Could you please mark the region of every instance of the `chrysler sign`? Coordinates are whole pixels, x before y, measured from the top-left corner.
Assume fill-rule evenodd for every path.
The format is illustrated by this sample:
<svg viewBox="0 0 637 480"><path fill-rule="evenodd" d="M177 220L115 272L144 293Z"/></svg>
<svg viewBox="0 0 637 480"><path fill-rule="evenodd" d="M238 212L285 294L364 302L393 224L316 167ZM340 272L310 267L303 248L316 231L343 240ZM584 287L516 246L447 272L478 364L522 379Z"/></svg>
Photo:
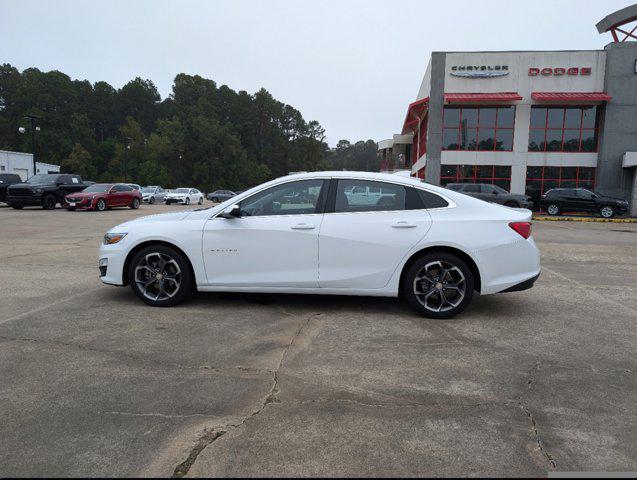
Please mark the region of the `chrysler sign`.
<svg viewBox="0 0 637 480"><path fill-rule="evenodd" d="M479 66L473 65L455 65L451 67L451 75L453 76L467 78L489 78L500 77L508 75L509 71L508 65L483 65Z"/></svg>

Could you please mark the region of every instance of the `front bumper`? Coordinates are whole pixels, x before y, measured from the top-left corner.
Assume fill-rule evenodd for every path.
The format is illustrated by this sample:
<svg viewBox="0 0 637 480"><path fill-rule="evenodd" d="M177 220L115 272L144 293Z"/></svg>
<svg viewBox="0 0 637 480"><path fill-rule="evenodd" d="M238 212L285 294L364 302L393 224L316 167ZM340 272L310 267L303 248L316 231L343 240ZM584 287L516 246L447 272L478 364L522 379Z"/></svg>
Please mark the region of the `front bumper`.
<svg viewBox="0 0 637 480"><path fill-rule="evenodd" d="M176 203L181 204L185 204L185 199L183 198L166 198L165 201L166 204L171 204Z"/></svg>
<svg viewBox="0 0 637 480"><path fill-rule="evenodd" d="M64 199L63 208L90 209L94 208L93 201L95 199L87 198L83 198L75 202L71 202L66 198ZM72 206L71 203L75 203Z"/></svg>
<svg viewBox="0 0 637 480"><path fill-rule="evenodd" d="M24 206L33 205L41 205L42 201L42 194L35 194L25 196L20 195L16 196L12 195L7 195L6 199L6 203L9 204L26 205Z"/></svg>
<svg viewBox="0 0 637 480"><path fill-rule="evenodd" d="M99 251L99 261L98 266L100 274L100 280L105 284L121 286L124 285L123 272L123 268L126 255L126 250L117 244L109 245L102 244Z"/></svg>

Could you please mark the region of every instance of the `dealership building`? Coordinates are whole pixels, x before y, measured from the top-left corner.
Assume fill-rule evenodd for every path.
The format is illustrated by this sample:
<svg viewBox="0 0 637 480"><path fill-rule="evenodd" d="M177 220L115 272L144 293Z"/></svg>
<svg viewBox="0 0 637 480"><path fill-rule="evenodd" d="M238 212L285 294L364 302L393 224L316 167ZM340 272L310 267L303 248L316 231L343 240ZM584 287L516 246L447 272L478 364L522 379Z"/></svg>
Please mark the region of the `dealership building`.
<svg viewBox="0 0 637 480"><path fill-rule="evenodd" d="M412 174L430 183L444 185L451 182L494 183L514 193L526 193L537 199L543 192L556 187L584 187L631 201L633 215L637 212L637 43L637 4L610 15L597 24L598 31L614 40L602 50L556 51L433 52L415 101L408 105L401 131L390 139L379 142L380 169L387 171L410 169Z"/></svg>

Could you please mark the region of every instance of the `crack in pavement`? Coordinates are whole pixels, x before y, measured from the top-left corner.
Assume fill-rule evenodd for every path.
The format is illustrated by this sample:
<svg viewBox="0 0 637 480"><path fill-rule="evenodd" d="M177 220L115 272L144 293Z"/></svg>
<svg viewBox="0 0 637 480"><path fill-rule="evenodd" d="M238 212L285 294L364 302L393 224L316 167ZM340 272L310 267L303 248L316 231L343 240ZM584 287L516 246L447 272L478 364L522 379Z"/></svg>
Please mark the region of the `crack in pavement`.
<svg viewBox="0 0 637 480"><path fill-rule="evenodd" d="M210 418L216 416L213 414L173 414L151 413L139 413L129 412L109 411L104 412L97 412L97 414L120 416L129 417L151 417L167 419L177 419L192 418L199 417Z"/></svg>
<svg viewBox="0 0 637 480"><path fill-rule="evenodd" d="M200 437L185 461L179 464L175 469L171 478L180 478L186 476L202 451L209 445L213 443L230 430L239 428L245 424L249 419L258 415L269 405L275 403L280 403L278 396L280 392L279 383L279 371L282 367L290 348L295 344L296 340L314 317L322 315L320 313L313 313L306 318L301 324L283 351L277 366L273 372L272 381L272 385L268 393L256 408L249 414L241 419L239 422L204 430L204 434Z"/></svg>
<svg viewBox="0 0 637 480"><path fill-rule="evenodd" d="M53 346L74 348L78 350L112 356L118 358L124 358L142 364L149 364L154 367L163 368L171 368L196 371L207 373L233 376L234 374L257 375L269 375L274 373L272 370L241 366L228 367L220 368L207 365L186 365L173 363L159 362L152 358L148 358L122 351L104 350L86 345L25 337L12 337L0 335L0 341L29 343Z"/></svg>
<svg viewBox="0 0 637 480"><path fill-rule="evenodd" d="M544 456L547 460L550 466L551 470L556 470L556 463L552 456L544 447L539 431L537 423L534 418L529 409L525 405L520 402L519 405L520 407L531 422L533 430L536 443L540 451Z"/></svg>

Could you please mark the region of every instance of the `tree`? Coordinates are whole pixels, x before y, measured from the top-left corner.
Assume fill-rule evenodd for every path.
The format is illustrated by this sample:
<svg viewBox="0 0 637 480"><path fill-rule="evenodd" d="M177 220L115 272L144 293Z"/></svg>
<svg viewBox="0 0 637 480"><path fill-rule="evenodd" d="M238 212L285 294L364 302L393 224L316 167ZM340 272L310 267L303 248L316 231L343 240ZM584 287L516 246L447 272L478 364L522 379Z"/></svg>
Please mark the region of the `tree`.
<svg viewBox="0 0 637 480"><path fill-rule="evenodd" d="M90 180L97 177L97 170L91 161L91 155L78 141L74 146L69 156L61 162L61 171L65 173L74 173L79 175L84 179Z"/></svg>

